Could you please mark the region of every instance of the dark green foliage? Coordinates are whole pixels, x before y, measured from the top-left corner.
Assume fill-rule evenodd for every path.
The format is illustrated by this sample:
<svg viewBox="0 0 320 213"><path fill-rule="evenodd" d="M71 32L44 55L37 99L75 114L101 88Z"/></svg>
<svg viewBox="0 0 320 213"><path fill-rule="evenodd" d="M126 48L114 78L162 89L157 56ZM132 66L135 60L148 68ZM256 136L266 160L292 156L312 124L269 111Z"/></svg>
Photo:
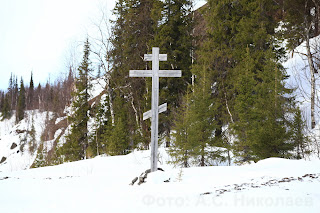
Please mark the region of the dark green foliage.
<svg viewBox="0 0 320 213"><path fill-rule="evenodd" d="M283 70L276 63L272 61L272 54L265 50L266 62L260 71L256 63L253 59L247 47L247 53L243 61L247 63L238 69L239 73L243 70L238 79L239 84L236 84L237 94L234 110L238 113L238 118L232 126L238 138L235 144L236 155L240 156L241 161L258 160L270 157L289 157L289 151L294 149L294 144L290 141L291 133L290 129L292 120L288 119L288 114L292 113L294 109L291 105L291 101L282 95L286 93L289 98L290 91L285 88L283 83L284 75Z"/></svg>
<svg viewBox="0 0 320 213"><path fill-rule="evenodd" d="M175 131L172 135L174 139L174 144L170 147L169 152L170 156L172 157L172 161L170 163L184 167L189 167L191 163L189 162L192 160L194 149L196 146L196 144L193 144L190 138L191 138L191 129L190 106L191 102L190 99L190 95L188 92L185 97L184 102L182 103L180 108L179 108L175 117L174 127Z"/></svg>
<svg viewBox="0 0 320 213"><path fill-rule="evenodd" d="M11 107L10 106L10 97L8 93L6 93L4 99L2 109L1 108L2 117L3 121L5 119L9 119L12 115Z"/></svg>
<svg viewBox="0 0 320 213"><path fill-rule="evenodd" d="M302 117L300 109L298 108L295 113L294 116L294 120L292 129L293 133L292 137L292 141L296 149L296 153L294 156L295 158L299 159L306 158L304 157L308 154L310 154L310 150L308 150L308 143L310 142L308 137L306 136L305 131L306 128L305 123L302 119Z"/></svg>
<svg viewBox="0 0 320 213"><path fill-rule="evenodd" d="M191 165L204 166L212 165L213 161L222 159L221 153L221 149L217 148L222 146L221 141L214 137L214 133L218 126L215 117L217 113L217 105L212 104L213 100L212 94L211 83L209 80L207 71L203 66L197 65L192 69L197 75L197 81L191 93L186 94L184 104L180 107L182 108L175 121L175 132L173 135L174 139L174 146L170 148L169 154L175 159L171 162L175 164L180 164L185 167L187 167Z"/></svg>
<svg viewBox="0 0 320 213"><path fill-rule="evenodd" d="M105 139L107 140L106 149L107 154L112 155L123 155L128 153L130 148L129 144L129 140L128 133L126 129L126 125L125 121L121 118L118 118L116 121L115 126L110 128L109 133Z"/></svg>
<svg viewBox="0 0 320 213"><path fill-rule="evenodd" d="M2 119L9 119L12 115L12 110L15 109L15 105L13 106L14 102L15 104L15 98L17 97L14 97L15 87L15 78L11 72L11 75L9 81L9 85L8 90L5 94L4 92L2 99L3 98L1 105L2 105L1 107Z"/></svg>
<svg viewBox="0 0 320 213"><path fill-rule="evenodd" d="M109 126L112 126L112 123L109 110L107 106L109 100L108 99L106 95L105 98L98 100L98 102L95 106L95 107L90 111L94 113L93 118L94 116L94 127L92 135L90 139L89 146L91 154L90 158L91 157L96 156L103 153L106 153L106 140L105 135L108 130Z"/></svg>
<svg viewBox="0 0 320 213"><path fill-rule="evenodd" d="M165 132L168 137L172 124L172 118L169 114L179 105L179 101L186 90L188 82L190 82L191 48L191 31L192 29L190 11L191 6L190 1L167 1L164 3L158 0L136 0L132 1L124 0L119 0L116 5L114 12L117 18L113 28L114 36L111 41L113 46L110 56L113 68L112 74L113 102L120 102L123 104L119 110L123 111L127 110L127 116L126 123L129 135L130 144L134 146L147 147L149 143L150 132L149 125L149 121L143 122L142 117L143 112L150 110L151 96L151 79L135 78L128 78L129 69L151 69L150 64L143 61L144 54L150 53L153 46L159 46L161 53L167 53L169 62L160 62L161 69L182 69L183 73L183 78L179 79L169 78L160 79L160 103L167 102L169 107L167 116L160 116L160 134ZM122 113L115 109L115 114ZM116 99L125 99L120 101Z"/></svg>
<svg viewBox="0 0 320 213"><path fill-rule="evenodd" d="M28 95L28 102L27 100L28 109L33 109L34 99L34 85L33 78L33 74L31 71L31 76L29 88Z"/></svg>
<svg viewBox="0 0 320 213"><path fill-rule="evenodd" d="M126 113L131 109L126 108L129 107L125 101L125 98L118 98L114 100L114 109L116 113L115 116L115 123L112 125L110 120L108 120L108 125L105 126L105 130L103 134L103 138L105 145L105 152L110 155L116 155L127 154L134 146L134 141L132 140L134 137L131 131L132 128L130 122L129 118L130 114Z"/></svg>
<svg viewBox="0 0 320 213"><path fill-rule="evenodd" d="M197 76L197 81L193 89L193 97L192 101L190 114L192 123L190 124L191 131L190 135L192 143L197 145L195 148L195 164L201 166L205 166L210 165L210 161L215 159L218 155L214 152L209 149L213 146L218 147L220 144L215 143L217 142L214 138L214 132L217 127L217 121L215 120L215 116L217 113L217 108L218 104L214 105L213 103L212 88L211 89L212 84L208 77L208 70L202 66L198 65L193 67L193 71Z"/></svg>
<svg viewBox="0 0 320 213"><path fill-rule="evenodd" d="M114 22L113 31L114 35L111 41L113 47L109 55L112 65L111 82L114 113L116 117L120 114L126 114L126 120L122 119L123 125L125 124L131 148L135 145L140 143L144 147L149 143L148 128L148 124L142 121L142 113L150 109L151 88L148 84L150 79L138 78L129 78L129 69L144 69L149 68L142 58L151 48L149 44L154 35L153 22L151 15L152 8L155 0L136 0L132 1L126 0L119 0L116 5L114 12L116 19Z"/></svg>
<svg viewBox="0 0 320 213"><path fill-rule="evenodd" d="M16 112L16 123L17 123L23 119L26 107L26 96L25 89L23 81L23 80L21 77L20 86L18 100Z"/></svg>
<svg viewBox="0 0 320 213"><path fill-rule="evenodd" d="M202 9L207 24L205 40L199 47L192 47L195 42L193 35L194 24L191 0L118 0L114 12L116 20L112 22L111 50L105 56L111 67L108 80L108 96L100 96L89 105L89 77L91 63L89 59L90 47L88 40L85 42L83 60L79 67L71 106L73 114L67 118L71 128L65 144L60 148L56 146L50 155L46 156L44 145L40 144L36 166L40 166L89 158L104 153L111 155L120 155L129 153L133 148L148 148L150 141L150 122L142 120L142 113L151 109L151 78L129 78L129 70L151 69L151 62L143 62L143 55L151 52L151 47L160 47L161 53L168 55L168 62L160 62L160 70L182 69L183 78L160 78L160 104L168 102L168 112L160 115L159 130L160 136L166 137L169 145L171 135L173 144L169 150L173 163L183 167L212 165L217 161L224 161L223 152L232 148L237 162L257 161L269 157L290 157L301 158L306 154L308 141L303 132L304 126L300 112L294 108L295 103L290 90L285 87L284 82L287 76L280 62L284 57L284 51L277 42L275 30L278 26L279 12L284 9L286 17L285 28L290 48L294 48L304 39L305 23L316 23L315 18L310 13L314 0L277 1L259 0L208 0L208 6ZM1 110L3 119L11 117L11 110L17 109L17 122L23 118L25 108L48 110L63 114L64 102L68 102L73 81L71 68L67 81L52 86L49 81L43 88L39 83L38 89L34 90L32 73L29 88L25 91L22 79L19 92L15 75L10 76L8 93L1 95ZM223 129L230 129L235 139L233 144L226 140ZM94 121L92 132L88 131L88 122L90 118ZM316 35L316 27L309 32L311 37ZM29 133L34 142L34 129Z"/></svg>
<svg viewBox="0 0 320 213"><path fill-rule="evenodd" d="M5 93L0 90L0 112L2 112L3 106L4 105Z"/></svg>
<svg viewBox="0 0 320 213"><path fill-rule="evenodd" d="M44 148L43 142L42 140L37 150L37 155L35 160L31 167L32 168L36 168L41 167L48 166L48 165L45 159L46 154L47 154L45 149Z"/></svg>
<svg viewBox="0 0 320 213"><path fill-rule="evenodd" d="M154 21L154 37L150 42L150 46L160 47L160 52L168 55L168 61L160 63L160 69L167 70L177 69L182 70L182 78L160 78L160 102L168 102L168 111L167 116L161 117L159 125L159 133L165 132L168 137L172 126L173 115L172 113L180 104L181 99L187 90L187 86L191 83L191 74L190 70L192 61L191 54L193 50L192 43L192 31L193 27L192 12L192 1L188 0L166 0L163 2L155 2L152 17Z"/></svg>
<svg viewBox="0 0 320 213"><path fill-rule="evenodd" d="M10 110L14 110L16 106L16 98L18 98L14 96L16 95L15 92L17 91L15 91L18 87L17 85L16 87L14 86L18 84L16 79L17 79L11 72L11 75L9 81L9 85L7 94L8 94L10 106Z"/></svg>
<svg viewBox="0 0 320 213"><path fill-rule="evenodd" d="M33 154L37 148L36 137L36 133L34 125L34 120L32 115L32 119L31 130L29 132L30 141L29 142L29 150L30 154Z"/></svg>
<svg viewBox="0 0 320 213"><path fill-rule="evenodd" d="M291 134L291 120L285 116L293 112L290 96L291 91L284 87L285 73L278 60L283 56L283 50L278 48L274 39L277 22L275 18L278 8L276 2L252 0L230 1L226 0L216 1L208 1L209 7L204 13L208 24L208 32L207 39L197 53L198 58L197 63L205 70L207 82L211 82L211 89L207 90L211 93L212 98L210 107L215 109L215 122L220 124L215 127L215 133L211 136L220 136L222 124L231 126L237 139L234 144L234 153L240 161L246 161L263 159L269 157L288 157L290 152L294 147L290 140ZM202 69L198 67L194 72L199 79L196 85L201 83L203 74L195 72Z"/></svg>
<svg viewBox="0 0 320 213"><path fill-rule="evenodd" d="M320 32L320 3L316 0L284 0L282 4L284 13L283 12L284 25L282 29L283 36L286 40L287 47L292 50L299 45L309 37L310 38L317 36Z"/></svg>

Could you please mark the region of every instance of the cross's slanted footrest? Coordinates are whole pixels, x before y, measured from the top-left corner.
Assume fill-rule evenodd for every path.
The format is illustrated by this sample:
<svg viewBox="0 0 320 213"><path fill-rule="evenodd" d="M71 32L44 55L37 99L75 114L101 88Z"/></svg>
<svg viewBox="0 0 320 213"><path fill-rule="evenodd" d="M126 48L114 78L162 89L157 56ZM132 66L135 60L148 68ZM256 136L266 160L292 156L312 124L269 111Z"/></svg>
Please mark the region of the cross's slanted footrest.
<svg viewBox="0 0 320 213"><path fill-rule="evenodd" d="M163 103L165 104L160 105L158 109L158 112L159 114L163 112L167 111L167 103ZM152 117L152 111L150 110L144 113L143 114L143 120L146 120Z"/></svg>

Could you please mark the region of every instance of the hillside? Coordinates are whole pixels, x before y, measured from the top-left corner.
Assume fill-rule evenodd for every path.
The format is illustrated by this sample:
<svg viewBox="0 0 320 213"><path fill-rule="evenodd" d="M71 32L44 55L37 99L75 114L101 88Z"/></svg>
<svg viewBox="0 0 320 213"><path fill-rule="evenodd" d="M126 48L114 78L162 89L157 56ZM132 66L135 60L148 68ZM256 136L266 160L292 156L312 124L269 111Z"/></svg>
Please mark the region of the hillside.
<svg viewBox="0 0 320 213"><path fill-rule="evenodd" d="M136 151L126 156L102 157L55 166L14 172L0 172L0 212L57 212L61 213L68 212L151 212L211 212L216 211L227 212L302 212L317 213L320 207L320 195L319 191L320 185L320 161L288 160L273 158L264 160L254 164L236 167L214 167L177 169L167 164L168 156L165 149L160 149L160 167L165 170L149 174L145 183L139 186L135 185L129 185L134 177L138 176L149 167L149 151Z"/></svg>
<svg viewBox="0 0 320 213"><path fill-rule="evenodd" d="M1 157L0 171L14 171L26 169L29 169L33 163L36 157L37 153L37 147L39 147L41 139L41 135L45 129L46 125L46 120L52 119L53 114L49 112L41 112L37 110L33 111L26 111L26 117L22 121L15 125L15 115L11 119L0 122L0 131L1 136L0 141L0 159ZM32 138L32 124L35 131L34 138Z"/></svg>
<svg viewBox="0 0 320 213"><path fill-rule="evenodd" d="M0 122L0 171L16 171L26 169L28 169L33 166L44 166L53 163L54 159L53 155L57 147L62 146L65 141L64 137L68 134L69 125L67 116L71 114L70 107L67 106L62 117L60 117L55 113L48 111L41 112L40 110L30 110L25 112L25 118L16 124L15 114L10 119L6 119ZM105 82L103 77L98 79L92 80L93 87L90 91L90 99L89 104L94 106L104 93ZM92 120L88 127L92 130L93 122ZM31 132L34 125L34 136L33 138Z"/></svg>
<svg viewBox="0 0 320 213"><path fill-rule="evenodd" d="M67 135L69 126L70 125L67 120L67 115L70 115L70 107L66 107L64 111L63 117L57 117L57 114L50 112L42 112L39 110L33 110L27 111L24 119L17 124L15 122L15 116L0 122L0 171L16 171L30 168L30 166L34 165L36 158L40 167L51 163L48 161L53 160L51 155L55 152L56 147L62 146L65 141L64 137ZM303 55L305 50L303 42L292 54L289 55L289 60L282 64L285 66L290 77L287 81L291 88L298 88L296 91L295 91L305 118L308 118L310 106L309 100L298 94L302 94L298 87L305 87L305 90L308 90L310 86L308 83L307 77L300 79L296 76L298 76L297 70L306 67L306 60ZM106 83L104 78L100 78L92 81L93 86L89 92L90 94L90 99L89 104L93 106L104 97L104 90ZM316 139L318 136L317 131L319 127L318 127L312 132L306 133L316 140L310 144L309 149L313 150L313 156L316 157L319 153L319 145ZM30 133L32 129L32 123L35 131L35 140L33 140ZM319 36L312 39L311 42L315 46L319 40ZM94 120L89 121L89 130L92 130L94 125ZM39 159L39 154L41 154L42 159Z"/></svg>

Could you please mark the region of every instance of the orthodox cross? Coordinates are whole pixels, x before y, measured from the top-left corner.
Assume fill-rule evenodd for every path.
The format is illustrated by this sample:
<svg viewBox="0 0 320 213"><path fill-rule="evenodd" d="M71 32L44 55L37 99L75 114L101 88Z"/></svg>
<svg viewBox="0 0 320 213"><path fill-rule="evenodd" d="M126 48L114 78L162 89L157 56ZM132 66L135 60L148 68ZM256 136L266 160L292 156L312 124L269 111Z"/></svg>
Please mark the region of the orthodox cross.
<svg viewBox="0 0 320 213"><path fill-rule="evenodd" d="M157 171L158 151L158 114L167 110L167 105L166 103L159 106L159 77L181 77L181 70L159 70L159 61L167 61L167 54L159 54L159 47L152 47L152 54L144 54L144 61L152 61L152 70L130 70L129 75L131 77L152 77L152 104L151 111L147 111L147 112L143 114L143 121L151 117L151 172Z"/></svg>

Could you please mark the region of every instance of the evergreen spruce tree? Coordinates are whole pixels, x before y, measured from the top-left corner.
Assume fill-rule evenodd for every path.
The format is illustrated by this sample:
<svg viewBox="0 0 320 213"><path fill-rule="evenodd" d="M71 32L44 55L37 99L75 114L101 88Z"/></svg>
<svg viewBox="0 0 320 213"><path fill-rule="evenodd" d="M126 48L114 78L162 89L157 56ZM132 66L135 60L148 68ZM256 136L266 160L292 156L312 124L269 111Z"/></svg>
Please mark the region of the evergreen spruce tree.
<svg viewBox="0 0 320 213"><path fill-rule="evenodd" d="M33 74L31 71L31 76L29 88L28 97L28 109L31 109L29 110L33 109L34 95L34 87L33 78Z"/></svg>
<svg viewBox="0 0 320 213"><path fill-rule="evenodd" d="M14 99L16 98L14 93L15 91L14 92L15 88L15 78L13 74L11 73L9 81L8 91L7 92L9 99L10 106L10 110L14 110L15 108L14 101L15 103Z"/></svg>
<svg viewBox="0 0 320 213"><path fill-rule="evenodd" d="M66 138L66 142L62 148L62 153L65 157L65 161L72 161L84 159L86 158L86 151L88 147L88 127L89 113L90 107L88 102L89 100L89 96L88 91L90 87L89 82L89 72L92 72L90 67L91 63L89 58L90 52L90 45L88 39L87 39L84 45L84 53L83 58L81 64L78 69L78 76L76 80L76 90L73 95L73 101L72 105L73 113L68 119L72 122L70 134Z"/></svg>
<svg viewBox="0 0 320 213"><path fill-rule="evenodd" d="M112 155L123 155L128 153L129 149L129 145L128 141L129 141L128 135L126 130L126 126L125 123L121 117L119 117L116 121L115 126L110 128L109 134L107 138L107 142L106 146L107 154Z"/></svg>
<svg viewBox="0 0 320 213"><path fill-rule="evenodd" d="M16 77L13 82L14 82L13 85L14 85L13 88L11 99L11 110L17 109L16 108L18 100L19 91L18 82L18 77Z"/></svg>
<svg viewBox="0 0 320 213"><path fill-rule="evenodd" d="M131 114L127 113L129 110L125 108L129 106L125 104L125 98L118 98L114 100L114 109L117 113L115 115L115 122L113 126L111 122L110 116L108 116L107 124L104 127L103 133L103 137L105 148L105 153L112 155L119 155L126 154L136 145L134 141L129 137L132 137L130 124L128 118Z"/></svg>
<svg viewBox="0 0 320 213"><path fill-rule="evenodd" d="M160 117L159 130L160 133L165 132L167 138L169 138L172 125L173 116L172 112L178 107L183 96L187 90L188 84L191 84L191 65L192 61L191 54L193 50L192 43L193 39L192 34L193 26L192 5L193 1L189 0L166 0L162 2L155 2L154 5L152 17L154 21L154 37L150 42L150 46L159 47L161 52L168 55L168 61L160 63L160 69L167 70L177 69L182 70L182 78L160 78L160 102L168 102L168 109L167 116ZM169 141L167 141L167 145L169 145Z"/></svg>
<svg viewBox="0 0 320 213"><path fill-rule="evenodd" d="M174 160L172 163L177 164L181 164L185 167L192 165L201 166L206 166L211 165L216 160L220 161L222 158L220 149L213 149L213 147L222 147L221 141L214 137L214 133L217 128L217 120L214 118L217 113L217 105L213 104L213 98L212 94L211 83L209 80L207 71L202 65L195 65L192 69L197 76L197 81L192 89L191 94L187 93L185 97L186 101L182 106L182 111L178 113L177 119L175 121L174 145L170 149L170 154Z"/></svg>
<svg viewBox="0 0 320 213"><path fill-rule="evenodd" d="M293 131L292 139L295 147L296 149L296 154L294 157L298 159L306 158L304 157L308 154L310 154L310 150L307 149L308 147L309 138L308 137L305 133L306 126L305 123L302 118L301 112L299 108L298 107L295 113L292 131Z"/></svg>
<svg viewBox="0 0 320 213"><path fill-rule="evenodd" d="M318 35L320 32L319 25L319 21L320 3L314 0L283 0L282 4L283 12L284 26L283 24L282 31L283 35L286 40L286 44L289 50L293 50L303 42Z"/></svg>
<svg viewBox="0 0 320 213"><path fill-rule="evenodd" d="M0 112L2 112L4 101L5 97L5 93L1 91L0 92Z"/></svg>
<svg viewBox="0 0 320 213"><path fill-rule="evenodd" d="M237 95L235 101L234 110L237 111L238 117L235 123L231 124L238 138L234 145L237 155L241 155L244 161L252 160L252 154L253 150L249 146L250 140L251 142L254 136L255 136L254 132L257 128L254 120L261 119L258 115L259 113L255 107L255 102L258 98L255 90L257 75L255 72L255 66L254 61L251 57L249 48L247 46L246 51L247 51L243 58L243 62L242 66L237 67L238 74L235 82L235 86L237 89Z"/></svg>
<svg viewBox="0 0 320 213"><path fill-rule="evenodd" d="M9 94L7 92L4 98L3 106L1 111L2 115L2 119L4 120L5 119L9 119L12 115L12 113L10 103L10 99L11 99Z"/></svg>
<svg viewBox="0 0 320 213"><path fill-rule="evenodd" d="M214 151L211 149L214 145L215 147L222 146L218 142L214 137L214 133L217 128L217 121L215 120L215 116L217 113L217 108L218 104L213 104L212 88L212 84L209 79L208 70L204 67L200 65L195 65L192 70L195 75L197 76L197 80L193 89L193 98L190 113L192 123L191 124L190 138L192 142L192 144L196 144L194 155L194 163L198 166L206 166L211 165L211 162L220 158L220 151Z"/></svg>
<svg viewBox="0 0 320 213"><path fill-rule="evenodd" d="M234 145L235 154L242 161L257 160L273 156L282 157L288 157L288 152L294 148L290 142L291 122L285 115L293 112L290 96L291 90L284 88L285 72L278 61L283 55L283 49L277 47L274 29L278 26L275 17L278 7L276 3L264 0L246 0L231 2L227 0L216 1L208 0L209 5L205 15L208 24L207 39L203 45L197 53L198 58L197 64L202 65L207 71L207 79L211 82L212 104L218 113L215 117L217 123L231 126L237 139Z"/></svg>
<svg viewBox="0 0 320 213"><path fill-rule="evenodd" d="M154 0L119 0L116 4L114 11L116 19L114 22L113 31L114 35L111 41L113 47L109 54L110 60L112 64L111 82L112 92L112 100L114 108L114 115L125 113L127 114L126 120L122 119L122 125L125 125L129 136L130 143L131 145L145 143L147 140L148 127L142 120L142 113L150 109L150 103L151 93L147 85L148 79L138 78L129 78L129 69L146 69L146 62L143 61L143 56L151 49L149 43L153 36L153 20L150 18Z"/></svg>
<svg viewBox="0 0 320 213"><path fill-rule="evenodd" d="M187 93L184 98L183 102L179 108L175 117L174 126L174 131L172 134L174 143L169 149L169 153L172 159L170 163L181 166L186 168L191 166L191 162L196 144L193 144L190 139L191 135L190 128L191 130L190 106L191 102L190 98L191 94Z"/></svg>
<svg viewBox="0 0 320 213"><path fill-rule="evenodd" d="M34 120L32 115L31 128L31 129L29 133L30 134L29 149L30 154L32 154L33 155L37 147L36 138L36 133L34 125Z"/></svg>
<svg viewBox="0 0 320 213"><path fill-rule="evenodd" d="M104 153L106 153L106 145L105 134L108 128L108 125L112 126L112 122L110 117L110 113L107 107L106 106L108 100L106 95L105 98L100 98L102 99L98 101L100 102L95 106L94 113L94 127L92 136L90 140L89 147L91 151L94 156Z"/></svg>
<svg viewBox="0 0 320 213"><path fill-rule="evenodd" d="M21 76L20 87L19 91L18 102L16 112L16 123L20 122L24 117L24 115L26 107L26 103L25 90L24 83L22 78Z"/></svg>
<svg viewBox="0 0 320 213"><path fill-rule="evenodd" d="M238 117L236 121L233 125L237 138L235 145L236 155L241 157L241 161L258 160L270 157L289 157L289 151L293 149L294 144L290 141L291 133L290 129L292 120L289 120L286 115L288 113L293 113L294 109L291 105L290 99L285 98L280 94L286 94L289 98L291 91L285 88L283 82L285 78L283 71L272 59L272 55L271 51L266 51L265 55L270 57L264 66L259 70L255 61L250 57L249 49L244 59L245 67L239 67L239 78L238 82L235 86L238 95L235 99L236 104L234 109L237 113Z"/></svg>

